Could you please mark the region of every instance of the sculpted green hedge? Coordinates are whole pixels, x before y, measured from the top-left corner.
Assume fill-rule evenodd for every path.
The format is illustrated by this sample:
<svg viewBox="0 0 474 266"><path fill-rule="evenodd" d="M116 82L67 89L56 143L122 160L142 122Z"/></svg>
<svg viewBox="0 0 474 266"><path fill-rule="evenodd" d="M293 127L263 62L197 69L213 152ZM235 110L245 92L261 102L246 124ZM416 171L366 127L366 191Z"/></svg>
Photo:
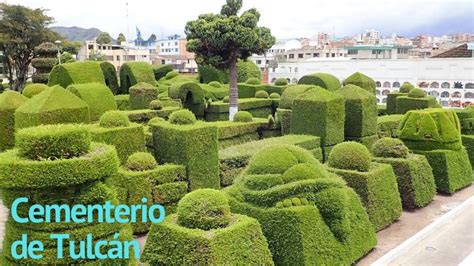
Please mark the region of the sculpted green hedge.
<svg viewBox="0 0 474 266"><path fill-rule="evenodd" d="M129 108L132 110L148 109L151 102L154 100L158 99L158 92L156 87L148 83L144 82L138 82L129 88Z"/></svg>
<svg viewBox="0 0 474 266"><path fill-rule="evenodd" d="M111 90L114 95L119 94L119 86L118 81L117 72L113 64L107 61L104 61L99 63L101 69L104 76L105 85Z"/></svg>
<svg viewBox="0 0 474 266"><path fill-rule="evenodd" d="M129 88L140 82L145 82L155 86L156 82L154 74L152 67L149 63L143 62L127 62L121 66L119 75L120 77L120 90L118 94L128 94Z"/></svg>
<svg viewBox="0 0 474 266"><path fill-rule="evenodd" d="M14 91L4 91L0 96L0 131L1 135L0 140L0 152L10 148L14 147L15 135L15 110L25 103L28 99L19 93Z"/></svg>
<svg viewBox="0 0 474 266"><path fill-rule="evenodd" d="M298 81L298 84L304 84L317 86L321 87L330 91L335 91L341 88L341 86L340 82L338 78L330 74L326 73L314 73L316 74L312 74L304 76Z"/></svg>
<svg viewBox="0 0 474 266"><path fill-rule="evenodd" d="M108 111L117 109L114 97L111 91L107 86L97 83L89 83L85 84L74 84L67 87L67 90L71 92L78 97L88 104L90 112L90 117L91 121L98 121L103 114Z"/></svg>
<svg viewBox="0 0 474 266"><path fill-rule="evenodd" d="M222 71L210 66L198 65L199 79L200 83L208 83L212 81L217 81L221 83L225 83L225 84L229 83L229 76L228 71ZM237 66L238 82L241 83L246 82L250 78L254 78L261 79L261 72L258 66L250 60L244 61L238 60Z"/></svg>
<svg viewBox="0 0 474 266"><path fill-rule="evenodd" d="M30 98L42 92L48 88L50 88L46 85L41 83L35 83L25 86L25 87L22 92L23 96Z"/></svg>
<svg viewBox="0 0 474 266"><path fill-rule="evenodd" d="M359 72L355 72L344 80L343 85L346 85L350 84L355 85L369 92L373 95L375 95L376 89L376 83L374 80L367 76Z"/></svg>
<svg viewBox="0 0 474 266"><path fill-rule="evenodd" d="M72 84L99 83L105 85L105 78L99 63L94 61L83 61L79 62L67 63L65 64L57 65L50 71L48 86L60 85L65 88Z"/></svg>

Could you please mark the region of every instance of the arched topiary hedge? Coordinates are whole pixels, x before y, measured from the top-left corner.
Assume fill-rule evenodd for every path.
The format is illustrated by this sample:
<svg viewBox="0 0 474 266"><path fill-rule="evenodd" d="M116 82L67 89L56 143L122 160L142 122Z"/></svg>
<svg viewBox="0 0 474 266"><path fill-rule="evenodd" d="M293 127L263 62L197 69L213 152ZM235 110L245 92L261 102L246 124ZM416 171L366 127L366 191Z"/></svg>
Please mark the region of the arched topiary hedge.
<svg viewBox="0 0 474 266"><path fill-rule="evenodd" d="M157 81L166 76L167 73L173 71L173 65L171 64L167 64L163 65L153 66L153 70L155 78Z"/></svg>
<svg viewBox="0 0 474 266"><path fill-rule="evenodd" d="M181 83L175 83L170 86L169 93L169 97L176 99L180 99L182 103L184 108L190 109L196 116L204 116L204 111L205 105L204 92L200 85L194 82L183 82Z"/></svg>
<svg viewBox="0 0 474 266"><path fill-rule="evenodd" d="M81 62L76 62L57 65L51 70L49 78L48 86L60 85L64 88L72 84L96 83L105 84L105 79L101 68L98 62L88 61L83 61Z"/></svg>
<svg viewBox="0 0 474 266"><path fill-rule="evenodd" d="M121 85L120 89L119 94L127 94L130 87L140 82L144 82L155 85L156 81L152 67L149 63L143 62L127 62L121 66L120 73L120 85Z"/></svg>
<svg viewBox="0 0 474 266"><path fill-rule="evenodd" d="M104 76L104 79L105 83L110 89L114 95L118 94L120 88L119 87L118 79L116 70L113 64L107 61L102 61L104 62L100 62L100 67Z"/></svg>
<svg viewBox="0 0 474 266"><path fill-rule="evenodd" d="M367 76L359 72L354 73L344 80L343 84L345 85L352 84L360 87L368 91L373 94L375 94L376 88L376 83L374 80Z"/></svg>
<svg viewBox="0 0 474 266"><path fill-rule="evenodd" d="M221 83L225 83L225 84L229 83L229 76L228 71L218 70L217 68L210 66L201 65L198 67L199 77L199 81L202 83L208 83L213 81L217 81ZM261 79L261 72L259 68L256 64L249 60L245 61L238 61L237 65L238 83L245 83L248 79L253 78Z"/></svg>
<svg viewBox="0 0 474 266"><path fill-rule="evenodd" d="M103 114L108 111L113 110L117 110L117 106L113 95L109 88L102 84L94 83L90 83L86 84L75 84L68 86L67 90L68 90L77 96L88 104L90 111L90 115L91 121L98 121Z"/></svg>
<svg viewBox="0 0 474 266"><path fill-rule="evenodd" d="M314 85L319 86L330 91L334 91L339 89L342 87L338 78L330 74L324 73L316 73L314 74L306 75L301 78L298 82L298 84L303 84Z"/></svg>

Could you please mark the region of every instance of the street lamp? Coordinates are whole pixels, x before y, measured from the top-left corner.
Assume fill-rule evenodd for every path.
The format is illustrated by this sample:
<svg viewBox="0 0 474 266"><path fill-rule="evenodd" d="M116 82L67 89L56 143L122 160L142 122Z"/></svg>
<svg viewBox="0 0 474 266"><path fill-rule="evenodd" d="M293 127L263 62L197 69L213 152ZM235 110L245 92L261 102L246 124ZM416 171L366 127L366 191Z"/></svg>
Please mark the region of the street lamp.
<svg viewBox="0 0 474 266"><path fill-rule="evenodd" d="M61 42L60 40L56 40L55 43L57 46L58 53L57 57L58 55L58 60L59 64L61 64L61 60L60 55L61 57L60 50L60 46Z"/></svg>

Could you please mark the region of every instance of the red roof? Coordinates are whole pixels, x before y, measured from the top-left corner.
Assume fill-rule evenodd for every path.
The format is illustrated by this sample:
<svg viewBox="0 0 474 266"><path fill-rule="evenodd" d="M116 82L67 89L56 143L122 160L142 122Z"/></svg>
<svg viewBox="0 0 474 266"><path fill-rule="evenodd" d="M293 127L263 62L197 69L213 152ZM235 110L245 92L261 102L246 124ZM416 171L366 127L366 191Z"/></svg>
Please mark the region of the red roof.
<svg viewBox="0 0 474 266"><path fill-rule="evenodd" d="M473 56L473 52L472 50L468 50L468 45L466 44L464 44L459 46L439 54L431 57L434 58L472 58Z"/></svg>

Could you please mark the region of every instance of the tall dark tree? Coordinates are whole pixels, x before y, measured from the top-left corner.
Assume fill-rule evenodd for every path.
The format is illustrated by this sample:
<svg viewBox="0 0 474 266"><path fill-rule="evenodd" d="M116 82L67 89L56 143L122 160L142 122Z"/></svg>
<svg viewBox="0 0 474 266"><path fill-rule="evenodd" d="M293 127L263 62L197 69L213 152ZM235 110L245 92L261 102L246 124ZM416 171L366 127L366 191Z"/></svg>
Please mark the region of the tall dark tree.
<svg viewBox="0 0 474 266"><path fill-rule="evenodd" d="M156 42L157 38L155 34L151 34L149 38L148 37L148 42Z"/></svg>
<svg viewBox="0 0 474 266"><path fill-rule="evenodd" d="M35 55L35 47L44 42L49 41L54 41L57 35L46 27L53 22L53 18L46 15L44 9L32 9L19 5L10 5L2 3L0 6L0 49L4 54L4 63L7 70L10 84L12 89L19 92L28 78L28 67Z"/></svg>
<svg viewBox="0 0 474 266"><path fill-rule="evenodd" d="M99 44L110 44L112 43L112 39L110 35L108 34L110 33L105 32L101 32L96 39L96 42Z"/></svg>
<svg viewBox="0 0 474 266"><path fill-rule="evenodd" d="M242 0L227 0L226 4L222 6L220 14L203 14L199 16L197 20L189 21L184 29L187 36L187 50L195 53L197 63L211 65L220 69L228 69L230 86L229 97L229 119L232 120L234 115L238 110L237 69L237 61L241 59L245 60L253 54L262 54L275 43L275 39L271 34L270 28L262 27L257 26L261 14L255 9L251 9L244 12L239 16L238 13L242 6Z"/></svg>
<svg viewBox="0 0 474 266"><path fill-rule="evenodd" d="M117 38L117 43L120 44L121 44L121 43L126 41L126 38L124 34L123 33L119 33L118 37Z"/></svg>

